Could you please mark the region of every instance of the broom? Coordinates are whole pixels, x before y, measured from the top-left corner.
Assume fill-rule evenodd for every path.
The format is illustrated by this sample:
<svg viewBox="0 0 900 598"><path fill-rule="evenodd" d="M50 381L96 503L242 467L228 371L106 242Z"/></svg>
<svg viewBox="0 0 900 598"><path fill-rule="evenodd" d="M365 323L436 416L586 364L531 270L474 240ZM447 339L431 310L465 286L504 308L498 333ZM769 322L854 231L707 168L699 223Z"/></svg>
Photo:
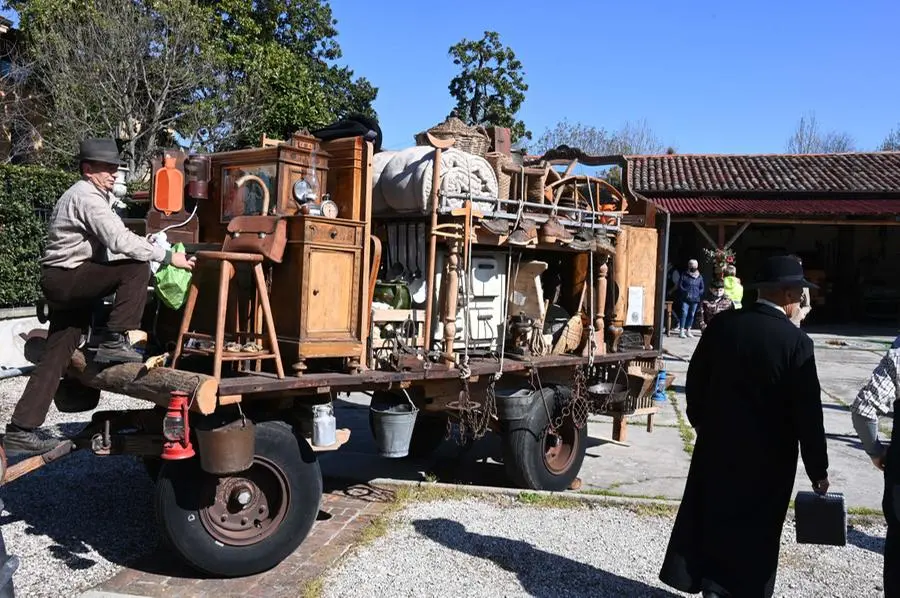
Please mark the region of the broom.
<svg viewBox="0 0 900 598"><path fill-rule="evenodd" d="M574 315L569 318L562 331L552 351L552 354L562 354L577 349L581 344L583 332L583 324L581 315L587 284L583 285L578 307Z"/></svg>

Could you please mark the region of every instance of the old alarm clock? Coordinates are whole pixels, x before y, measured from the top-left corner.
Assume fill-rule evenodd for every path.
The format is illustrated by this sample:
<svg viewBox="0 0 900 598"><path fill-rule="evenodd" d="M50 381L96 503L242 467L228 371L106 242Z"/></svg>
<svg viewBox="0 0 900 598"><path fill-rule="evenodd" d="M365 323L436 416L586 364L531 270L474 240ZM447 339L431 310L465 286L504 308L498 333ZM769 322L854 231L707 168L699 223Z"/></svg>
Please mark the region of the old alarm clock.
<svg viewBox="0 0 900 598"><path fill-rule="evenodd" d="M319 207L321 211L321 215L328 218L337 218L339 211L337 204L330 199L324 198Z"/></svg>

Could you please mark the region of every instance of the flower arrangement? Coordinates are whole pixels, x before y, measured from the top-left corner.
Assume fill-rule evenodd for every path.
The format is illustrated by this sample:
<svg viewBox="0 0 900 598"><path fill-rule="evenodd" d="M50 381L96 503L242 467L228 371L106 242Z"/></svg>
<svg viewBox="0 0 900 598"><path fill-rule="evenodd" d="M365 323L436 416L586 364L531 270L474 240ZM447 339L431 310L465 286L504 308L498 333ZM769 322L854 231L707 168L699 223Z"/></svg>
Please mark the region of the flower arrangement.
<svg viewBox="0 0 900 598"><path fill-rule="evenodd" d="M703 251L706 263L712 263L715 277L720 280L723 278L724 270L727 265L735 265L735 254L733 250L729 249L712 249L704 248Z"/></svg>

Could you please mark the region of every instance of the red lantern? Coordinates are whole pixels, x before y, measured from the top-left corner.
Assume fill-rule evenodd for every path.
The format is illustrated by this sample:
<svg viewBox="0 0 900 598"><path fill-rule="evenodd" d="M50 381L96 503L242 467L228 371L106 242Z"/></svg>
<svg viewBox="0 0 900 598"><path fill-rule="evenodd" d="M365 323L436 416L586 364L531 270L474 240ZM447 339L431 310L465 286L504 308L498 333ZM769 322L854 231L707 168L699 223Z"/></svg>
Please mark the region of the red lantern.
<svg viewBox="0 0 900 598"><path fill-rule="evenodd" d="M190 441L189 410L188 395L180 391L172 391L169 403L163 423L163 435L166 439L161 458L167 460L181 460L196 456Z"/></svg>

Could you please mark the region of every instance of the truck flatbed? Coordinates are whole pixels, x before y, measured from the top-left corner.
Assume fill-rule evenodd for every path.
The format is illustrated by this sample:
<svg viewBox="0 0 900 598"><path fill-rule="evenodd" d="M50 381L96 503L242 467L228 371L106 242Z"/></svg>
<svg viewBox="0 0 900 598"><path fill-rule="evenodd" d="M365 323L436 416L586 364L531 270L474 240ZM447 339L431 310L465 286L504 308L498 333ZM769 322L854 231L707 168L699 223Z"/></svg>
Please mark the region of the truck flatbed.
<svg viewBox="0 0 900 598"><path fill-rule="evenodd" d="M400 372L395 371L369 370L358 374L340 373L309 373L296 377L277 378L274 374L261 373L221 379L217 391L220 397L237 396L298 390L310 390L326 387L332 390L348 392L370 388L374 385L432 380L447 380L460 377L460 369L432 363L428 369ZM503 373L521 372L536 368L572 367L588 363L588 358L569 355L550 355L541 357L518 358L505 357L503 364ZM654 359L660 355L657 350L639 350L605 354L594 357L594 363L612 363L637 359ZM470 359L469 369L472 376L488 375L498 371L499 359L478 357Z"/></svg>

